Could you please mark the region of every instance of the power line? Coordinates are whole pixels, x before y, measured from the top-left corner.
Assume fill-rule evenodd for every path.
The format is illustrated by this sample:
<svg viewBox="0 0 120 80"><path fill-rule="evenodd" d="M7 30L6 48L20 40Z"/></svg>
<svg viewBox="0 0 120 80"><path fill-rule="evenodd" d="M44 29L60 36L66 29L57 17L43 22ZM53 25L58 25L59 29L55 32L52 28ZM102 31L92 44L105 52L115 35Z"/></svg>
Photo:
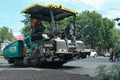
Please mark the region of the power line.
<svg viewBox="0 0 120 80"><path fill-rule="evenodd" d="M120 15L112 14L107 12L100 9L98 9L94 7L84 3L79 0L73 0L73 2L79 5L82 5L80 4L84 5L84 8L89 8L94 9L103 13L105 13L109 14L113 16L113 15L116 16L120 16Z"/></svg>

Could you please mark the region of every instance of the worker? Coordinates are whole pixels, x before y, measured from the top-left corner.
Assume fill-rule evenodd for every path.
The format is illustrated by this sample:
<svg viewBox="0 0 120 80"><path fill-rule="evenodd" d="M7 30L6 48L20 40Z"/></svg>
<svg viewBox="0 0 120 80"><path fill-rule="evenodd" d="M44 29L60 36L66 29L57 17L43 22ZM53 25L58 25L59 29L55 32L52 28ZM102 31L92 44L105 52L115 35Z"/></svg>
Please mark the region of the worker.
<svg viewBox="0 0 120 80"><path fill-rule="evenodd" d="M35 34L37 32L39 32L43 33L44 29L43 25L41 21L36 19L32 19L32 22Z"/></svg>
<svg viewBox="0 0 120 80"><path fill-rule="evenodd" d="M69 22L71 23L67 25L67 28L66 26L64 33L65 31L65 37L69 39L72 39L74 34L74 27L72 22Z"/></svg>
<svg viewBox="0 0 120 80"><path fill-rule="evenodd" d="M43 33L45 28L43 26L41 21L36 19L32 19L33 28L33 32L31 34L32 41L36 40L40 40L44 37L42 35Z"/></svg>
<svg viewBox="0 0 120 80"><path fill-rule="evenodd" d="M37 19L32 19L32 23L34 27L35 26L37 22Z"/></svg>
<svg viewBox="0 0 120 80"><path fill-rule="evenodd" d="M110 55L109 61L112 61L113 62L114 50L114 48L112 47L109 49Z"/></svg>

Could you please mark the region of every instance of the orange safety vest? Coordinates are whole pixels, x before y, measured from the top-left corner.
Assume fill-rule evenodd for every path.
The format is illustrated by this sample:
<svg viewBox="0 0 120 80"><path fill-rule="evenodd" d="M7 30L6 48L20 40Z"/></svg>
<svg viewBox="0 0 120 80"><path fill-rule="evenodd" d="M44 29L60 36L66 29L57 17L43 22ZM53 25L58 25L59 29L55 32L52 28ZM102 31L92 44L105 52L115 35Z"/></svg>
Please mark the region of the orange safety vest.
<svg viewBox="0 0 120 80"><path fill-rule="evenodd" d="M32 19L32 23L34 27L35 27L35 26L37 22L37 20L36 19Z"/></svg>

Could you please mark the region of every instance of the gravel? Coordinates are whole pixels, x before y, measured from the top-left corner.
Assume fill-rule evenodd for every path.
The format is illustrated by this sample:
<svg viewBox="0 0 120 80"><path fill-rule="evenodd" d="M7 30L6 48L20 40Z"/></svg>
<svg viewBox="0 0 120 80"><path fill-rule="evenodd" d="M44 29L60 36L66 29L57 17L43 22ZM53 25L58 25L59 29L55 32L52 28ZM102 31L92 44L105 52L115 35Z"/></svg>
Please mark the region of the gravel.
<svg viewBox="0 0 120 80"><path fill-rule="evenodd" d="M82 75L78 74L68 73L63 71L50 69L47 69L43 70L0 70L0 80L99 80L96 78L91 77L88 75Z"/></svg>

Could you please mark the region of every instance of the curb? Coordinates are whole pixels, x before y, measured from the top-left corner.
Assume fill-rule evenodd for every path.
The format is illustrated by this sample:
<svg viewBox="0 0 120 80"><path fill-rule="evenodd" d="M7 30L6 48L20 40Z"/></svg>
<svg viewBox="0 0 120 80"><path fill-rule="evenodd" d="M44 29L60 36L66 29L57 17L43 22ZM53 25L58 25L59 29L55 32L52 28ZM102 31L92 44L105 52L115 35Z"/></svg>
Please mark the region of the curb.
<svg viewBox="0 0 120 80"><path fill-rule="evenodd" d="M0 56L0 58L3 58L3 56Z"/></svg>

